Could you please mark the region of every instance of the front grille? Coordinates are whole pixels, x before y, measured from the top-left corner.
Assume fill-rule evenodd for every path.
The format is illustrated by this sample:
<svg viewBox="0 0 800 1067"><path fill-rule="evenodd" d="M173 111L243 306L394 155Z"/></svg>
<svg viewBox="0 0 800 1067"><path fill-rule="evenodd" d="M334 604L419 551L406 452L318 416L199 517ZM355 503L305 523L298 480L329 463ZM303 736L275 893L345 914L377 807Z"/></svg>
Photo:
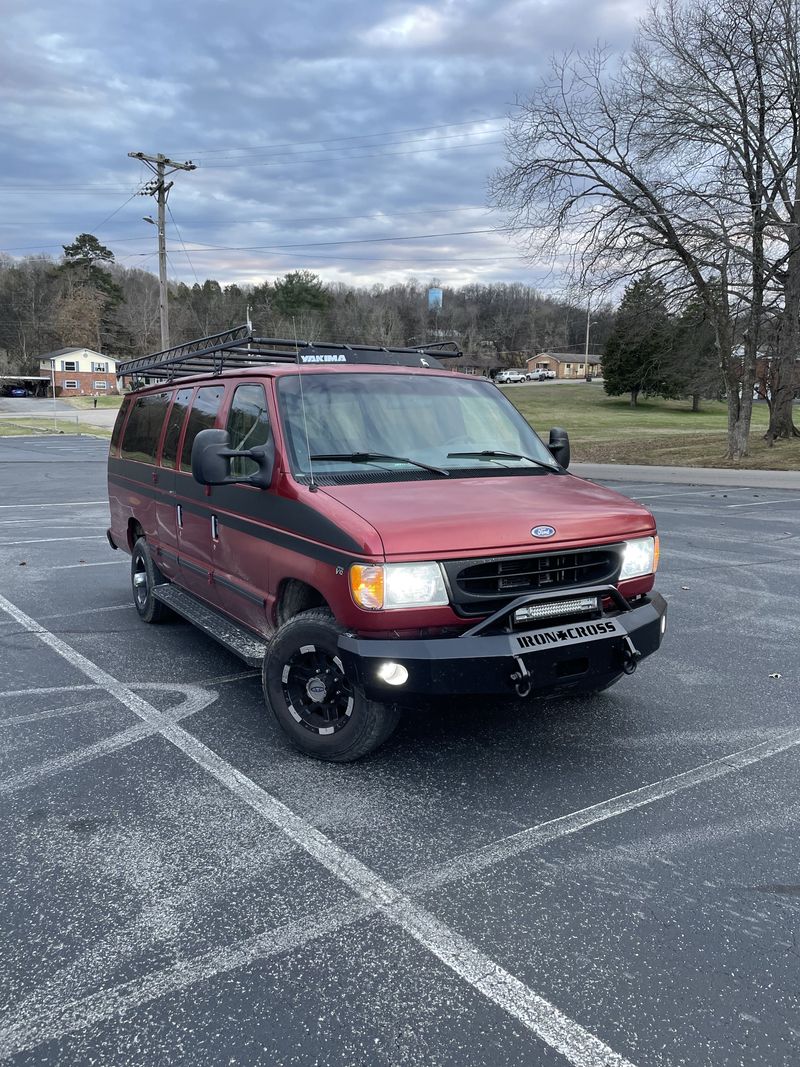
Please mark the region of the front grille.
<svg viewBox="0 0 800 1067"><path fill-rule="evenodd" d="M618 544L597 548L549 553L542 553L445 562L454 606L464 615L489 614L519 596L535 592L555 592L580 586L615 583L620 570L623 546Z"/></svg>

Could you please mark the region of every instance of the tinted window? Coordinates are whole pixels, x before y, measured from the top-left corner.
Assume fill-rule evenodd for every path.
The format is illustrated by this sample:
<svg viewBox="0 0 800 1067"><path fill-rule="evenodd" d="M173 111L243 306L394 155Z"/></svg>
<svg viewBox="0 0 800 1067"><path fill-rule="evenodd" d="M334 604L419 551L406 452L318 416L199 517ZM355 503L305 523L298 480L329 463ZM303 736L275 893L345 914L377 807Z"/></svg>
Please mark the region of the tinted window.
<svg viewBox="0 0 800 1067"><path fill-rule="evenodd" d="M126 427L121 450L121 458L149 463L154 463L157 446L167 410L170 394L165 392L140 397L135 401Z"/></svg>
<svg viewBox="0 0 800 1067"><path fill-rule="evenodd" d="M127 396L123 401L113 428L110 445L110 452L116 456L127 412L130 405L130 400Z"/></svg>
<svg viewBox="0 0 800 1067"><path fill-rule="evenodd" d="M168 419L166 432L162 450L161 462L162 466L175 469L177 462L177 449L192 393L192 388L177 391Z"/></svg>
<svg viewBox="0 0 800 1067"><path fill-rule="evenodd" d="M265 444L269 438L270 430L269 419L264 388L259 385L242 385L236 389L231 406L226 427L230 437L230 448L234 450L242 450ZM248 477L259 470L258 464L250 459L242 457L231 459L231 475L238 477Z"/></svg>
<svg viewBox="0 0 800 1067"><path fill-rule="evenodd" d="M191 452L194 439L201 430L213 428L224 394L224 387L220 386L201 387L197 392L189 414L187 427L182 450L180 467L181 471L191 472Z"/></svg>

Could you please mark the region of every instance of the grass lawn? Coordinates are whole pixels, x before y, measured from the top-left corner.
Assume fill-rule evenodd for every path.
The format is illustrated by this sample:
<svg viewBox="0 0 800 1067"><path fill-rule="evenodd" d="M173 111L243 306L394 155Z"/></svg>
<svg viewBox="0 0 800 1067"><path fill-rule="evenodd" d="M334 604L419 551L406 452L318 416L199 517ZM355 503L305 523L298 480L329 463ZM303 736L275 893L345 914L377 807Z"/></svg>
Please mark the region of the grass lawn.
<svg viewBox="0 0 800 1067"><path fill-rule="evenodd" d="M90 409L94 408L92 396L82 396L80 397L59 397L59 400L64 400L74 407L82 409ZM98 396L97 401L97 408L118 409L122 403L123 397L116 395L111 396Z"/></svg>
<svg viewBox="0 0 800 1067"><path fill-rule="evenodd" d="M21 417L17 419L11 420L0 419L0 437L11 436L33 435L42 436L55 433L75 436L78 432L78 425L75 420L56 420L55 427L51 418L38 418L30 420ZM110 430L106 431L92 427L80 426L81 432L107 436L110 436Z"/></svg>
<svg viewBox="0 0 800 1067"><path fill-rule="evenodd" d="M508 388L503 391L546 441L551 426L560 426L569 431L573 461L582 462L717 467L788 470L800 470L800 439L767 447L761 437L768 423L768 411L765 403L754 404L749 454L739 465L725 459L727 416L726 404L703 400L700 413L691 412L691 401L640 400L636 408L630 408L628 397L607 397L601 383L556 384L543 382Z"/></svg>

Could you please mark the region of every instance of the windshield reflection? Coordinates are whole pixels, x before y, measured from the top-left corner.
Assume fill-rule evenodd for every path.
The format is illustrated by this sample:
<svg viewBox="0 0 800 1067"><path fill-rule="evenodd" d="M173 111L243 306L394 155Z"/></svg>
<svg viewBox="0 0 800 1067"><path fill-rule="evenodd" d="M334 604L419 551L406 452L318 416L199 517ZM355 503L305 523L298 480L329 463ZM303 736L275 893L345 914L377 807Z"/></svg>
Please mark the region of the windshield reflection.
<svg viewBox="0 0 800 1067"><path fill-rule="evenodd" d="M300 375L282 377L278 384L279 407L294 474L333 473L385 469L389 470L412 469L407 460L453 471L480 468L490 475L509 468L541 471L541 464L557 471L553 457L512 404L486 379L470 380L436 374L347 374L333 372L303 375L301 396ZM397 458L366 459L354 463L353 456L368 453ZM327 458L309 463L309 454Z"/></svg>

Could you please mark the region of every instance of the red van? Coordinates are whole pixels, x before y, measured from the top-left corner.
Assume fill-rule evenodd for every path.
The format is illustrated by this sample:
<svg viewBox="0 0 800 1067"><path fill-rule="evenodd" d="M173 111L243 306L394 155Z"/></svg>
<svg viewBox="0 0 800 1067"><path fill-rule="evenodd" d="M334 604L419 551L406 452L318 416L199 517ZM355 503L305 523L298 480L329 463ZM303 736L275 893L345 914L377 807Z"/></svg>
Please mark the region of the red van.
<svg viewBox="0 0 800 1067"><path fill-rule="evenodd" d="M382 743L396 727L400 707L434 695L483 694L521 699L556 690L604 690L659 647L666 627L666 603L652 588L659 558L655 519L642 505L568 473L569 443L565 431L552 429L546 445L491 381L447 370L447 345L392 349L256 338L247 325L121 365L138 387L125 399L113 432L109 453L110 545L130 552L133 599L142 620L155 624L177 612L262 671L265 700L291 741L310 756L337 761L356 760Z"/></svg>

